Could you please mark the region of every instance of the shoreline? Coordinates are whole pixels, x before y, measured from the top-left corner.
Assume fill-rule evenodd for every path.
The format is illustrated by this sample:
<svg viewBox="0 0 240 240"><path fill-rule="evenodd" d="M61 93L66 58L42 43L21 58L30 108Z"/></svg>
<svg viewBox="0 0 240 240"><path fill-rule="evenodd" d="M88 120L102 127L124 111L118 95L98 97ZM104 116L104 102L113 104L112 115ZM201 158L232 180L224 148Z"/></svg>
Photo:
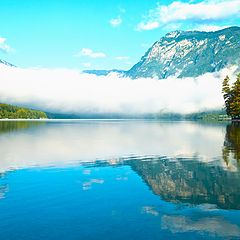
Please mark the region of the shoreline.
<svg viewBox="0 0 240 240"><path fill-rule="evenodd" d="M153 119L135 118L118 118L114 119L108 118L86 118L80 119L80 118L78 119L0 119L0 122L4 122L24 121L58 121L132 121L138 121L136 120L143 121L141 120L147 121L145 120L152 121L158 121L158 119ZM163 121L186 121L184 120L161 120ZM162 119L159 119L160 120Z"/></svg>
<svg viewBox="0 0 240 240"><path fill-rule="evenodd" d="M150 119L144 118L112 118L114 119L108 118L85 118L79 119L81 118L77 119L0 119L0 122L75 122L94 121L106 121L111 122L123 121L121 122L128 121L138 121L161 122L193 122L212 123L216 123L235 122L240 122L240 118L239 120L231 120L227 119L221 120L216 120L196 119L154 119L148 118Z"/></svg>

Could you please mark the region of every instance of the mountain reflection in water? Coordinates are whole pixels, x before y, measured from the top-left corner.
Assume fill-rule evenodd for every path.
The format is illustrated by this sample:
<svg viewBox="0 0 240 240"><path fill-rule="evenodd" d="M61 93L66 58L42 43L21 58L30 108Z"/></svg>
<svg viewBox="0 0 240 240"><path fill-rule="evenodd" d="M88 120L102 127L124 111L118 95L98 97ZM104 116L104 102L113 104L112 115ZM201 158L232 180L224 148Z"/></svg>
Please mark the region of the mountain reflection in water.
<svg viewBox="0 0 240 240"><path fill-rule="evenodd" d="M80 159L82 153L87 150L76 147L77 132L81 143L93 143L92 137L101 137L100 146L102 141L107 150L119 148L119 144L116 146L106 139L111 136L113 142L132 140L128 143L134 142L134 149L144 147L148 142L145 137L154 137L155 142L149 138L151 143L150 148L155 155L145 157L138 154L133 157L117 157L113 159L104 161L99 161L100 165L104 163L117 166L122 165L130 166L144 181L156 195L169 202L177 202L193 204L215 204L218 208L229 209L240 209L240 173L239 169L240 153L240 123L233 123L226 125L225 137L222 140L222 151L219 147L219 153L222 152L222 156L210 157L201 151L197 152L195 150L186 157L184 152L178 156L156 154L156 149L161 148L161 145L165 146L171 150L171 145L174 149L174 140L166 142L168 138L162 138L158 131L167 131L173 135L178 129L182 132L181 136L183 149L187 149L191 147L200 150L199 146L206 144L206 149L211 143L212 138L205 134L200 136L205 129L205 125L175 123L171 124L167 123L148 123L131 122L126 124L119 122L90 122L92 123L85 122L81 123L77 122L28 122L4 122L0 122L0 134L13 133L11 137L11 142L23 144L18 150L18 146L7 145L4 151L0 160L0 167L12 169L20 167L34 166L34 162L38 166L52 164L57 166L58 162L54 164L55 153L60 149L48 149L49 144L45 148L43 138L49 135L50 137L45 139L48 144L49 139L54 147L54 141L59 142L60 136L56 134L61 129L66 132L65 137L74 147L72 155L79 155ZM30 161L25 161L29 156L28 152L32 149L22 149L34 142L35 152L30 154ZM18 162L11 161L15 159L4 159L5 155L9 157L13 150L19 153L15 155ZM0 186L0 198L6 192L7 186ZM93 156L97 156L99 149L93 146ZM69 145L61 138L63 150ZM26 159L18 159L20 155L26 156ZM215 131L220 131L214 126L210 126ZM1 145L4 146L5 142L0 138ZM144 135L139 134L139 130L143 130ZM36 148L40 144L43 150ZM130 145L121 144L126 148ZM102 132L106 135L104 140ZM225 128L221 124L220 129ZM18 135L18 131L24 132ZM86 133L90 133L90 139ZM198 136L202 138L200 143ZM49 155L43 153L46 150ZM71 156L71 152L65 152ZM213 136L218 136L214 132ZM96 132L91 133L92 129ZM92 163L96 164L95 159ZM135 135L139 136L138 140ZM125 131L121 131L123 127ZM45 133L44 137L41 133ZM46 160L43 159L47 156Z"/></svg>
<svg viewBox="0 0 240 240"><path fill-rule="evenodd" d="M154 193L158 195L163 199L167 201L195 204L213 204L222 209L240 209L240 173L239 169L240 159L240 123L231 123L226 126L226 133L224 142L222 159L226 162L226 167L228 167L231 161L231 165L236 165L235 171L230 171L222 166L217 165L221 160L221 159L217 159L210 164L202 161L201 157L187 158L177 158L173 159L165 158L161 158L146 159L146 161L129 161L128 163L143 179Z"/></svg>
<svg viewBox="0 0 240 240"><path fill-rule="evenodd" d="M240 209L240 175L239 171L233 172L226 170L220 166L216 166L212 164L201 162L201 159L196 158L194 159L174 159L174 160L166 158L155 158L145 161L130 161L126 163L131 166L133 170L137 172L147 184L154 193L158 195L164 200L172 202L176 202L194 204L215 204L218 208L229 209Z"/></svg>

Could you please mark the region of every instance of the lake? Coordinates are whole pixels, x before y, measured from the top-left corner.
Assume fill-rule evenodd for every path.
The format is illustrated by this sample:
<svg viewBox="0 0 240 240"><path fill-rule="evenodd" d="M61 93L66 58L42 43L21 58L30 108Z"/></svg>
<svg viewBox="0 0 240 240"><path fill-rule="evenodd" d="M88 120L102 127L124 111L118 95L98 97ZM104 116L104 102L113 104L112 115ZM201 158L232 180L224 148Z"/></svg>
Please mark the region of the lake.
<svg viewBox="0 0 240 240"><path fill-rule="evenodd" d="M234 123L167 122L136 120L71 120L55 121L0 121L0 240L55 240L66 239L70 240L81 239L136 239L140 240L173 239L240 239L240 124Z"/></svg>

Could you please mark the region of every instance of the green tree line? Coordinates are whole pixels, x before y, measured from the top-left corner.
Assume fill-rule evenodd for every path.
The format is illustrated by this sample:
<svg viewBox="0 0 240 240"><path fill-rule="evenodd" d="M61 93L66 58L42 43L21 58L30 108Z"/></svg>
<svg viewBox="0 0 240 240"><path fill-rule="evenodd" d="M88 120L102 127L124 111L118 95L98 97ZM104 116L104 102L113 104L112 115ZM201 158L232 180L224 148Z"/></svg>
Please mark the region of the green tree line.
<svg viewBox="0 0 240 240"><path fill-rule="evenodd" d="M36 110L29 109L15 106L7 104L4 104L0 103L0 119L38 119L47 118L47 115L43 112Z"/></svg>
<svg viewBox="0 0 240 240"><path fill-rule="evenodd" d="M233 119L240 119L240 74L238 74L237 77L236 81L232 84L228 83L230 82L230 79L227 75L226 77L223 81L222 87L222 91L225 103L225 107L227 115L231 117Z"/></svg>

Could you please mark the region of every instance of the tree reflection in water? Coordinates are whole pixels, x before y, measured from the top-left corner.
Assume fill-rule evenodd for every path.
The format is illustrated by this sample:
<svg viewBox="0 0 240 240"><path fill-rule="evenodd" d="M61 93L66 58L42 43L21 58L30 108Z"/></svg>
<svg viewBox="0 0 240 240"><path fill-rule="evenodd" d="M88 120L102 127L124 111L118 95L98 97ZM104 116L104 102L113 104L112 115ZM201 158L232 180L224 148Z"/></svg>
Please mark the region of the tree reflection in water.
<svg viewBox="0 0 240 240"><path fill-rule="evenodd" d="M44 125L47 123L43 121L0 121L0 134L14 132L21 130L27 129L30 128L38 127L39 126Z"/></svg>
<svg viewBox="0 0 240 240"><path fill-rule="evenodd" d="M237 161L238 165L240 164L240 122L234 122L226 126L226 133L225 137L223 151L222 149L223 158L226 164L229 165L230 161L233 160Z"/></svg>

